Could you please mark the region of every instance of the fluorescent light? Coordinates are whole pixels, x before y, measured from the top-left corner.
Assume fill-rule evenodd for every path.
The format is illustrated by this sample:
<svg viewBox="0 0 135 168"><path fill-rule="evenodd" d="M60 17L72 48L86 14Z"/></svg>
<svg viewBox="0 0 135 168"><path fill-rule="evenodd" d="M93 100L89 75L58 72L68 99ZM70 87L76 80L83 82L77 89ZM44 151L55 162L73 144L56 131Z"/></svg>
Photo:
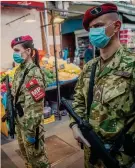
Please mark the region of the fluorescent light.
<svg viewBox="0 0 135 168"><path fill-rule="evenodd" d="M32 19L28 19L23 22L25 22L29 23L36 22L36 20Z"/></svg>

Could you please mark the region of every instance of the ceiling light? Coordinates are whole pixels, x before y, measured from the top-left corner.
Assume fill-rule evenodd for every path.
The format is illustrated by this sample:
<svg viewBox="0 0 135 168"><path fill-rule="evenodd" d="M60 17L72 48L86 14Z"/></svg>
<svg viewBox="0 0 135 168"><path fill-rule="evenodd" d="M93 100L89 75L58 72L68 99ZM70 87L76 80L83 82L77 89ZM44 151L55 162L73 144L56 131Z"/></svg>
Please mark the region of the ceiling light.
<svg viewBox="0 0 135 168"><path fill-rule="evenodd" d="M28 19L23 22L25 22L29 23L36 22L36 20L32 19Z"/></svg>

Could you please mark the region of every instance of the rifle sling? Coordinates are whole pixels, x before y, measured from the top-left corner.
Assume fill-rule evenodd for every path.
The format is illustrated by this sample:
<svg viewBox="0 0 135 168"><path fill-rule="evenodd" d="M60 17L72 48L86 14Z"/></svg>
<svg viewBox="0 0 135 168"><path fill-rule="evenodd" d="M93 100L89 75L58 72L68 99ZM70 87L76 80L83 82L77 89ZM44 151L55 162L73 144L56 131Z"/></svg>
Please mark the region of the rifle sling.
<svg viewBox="0 0 135 168"><path fill-rule="evenodd" d="M89 121L89 118L91 106L93 99L93 92L94 82L96 69L98 61L94 63L93 62L92 69L90 78L89 87L88 93L87 106L87 118Z"/></svg>
<svg viewBox="0 0 135 168"><path fill-rule="evenodd" d="M28 70L27 67L24 73L23 77L20 82L20 84L17 90L15 97L15 106L16 104L17 103L20 92L20 90L24 82L26 76L29 72L29 71L35 67L34 65L32 68Z"/></svg>

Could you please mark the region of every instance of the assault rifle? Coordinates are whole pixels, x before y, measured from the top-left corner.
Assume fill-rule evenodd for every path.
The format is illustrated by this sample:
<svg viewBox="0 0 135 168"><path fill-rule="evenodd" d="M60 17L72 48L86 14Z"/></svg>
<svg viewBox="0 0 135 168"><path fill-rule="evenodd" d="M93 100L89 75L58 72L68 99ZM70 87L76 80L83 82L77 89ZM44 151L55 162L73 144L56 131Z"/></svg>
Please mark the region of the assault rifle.
<svg viewBox="0 0 135 168"><path fill-rule="evenodd" d="M111 156L110 152L105 148L103 142L101 140L93 130L92 126L87 122L81 119L82 118L78 116L73 110L71 106L70 106L65 98L62 98L61 101L61 103L67 111L75 121L78 125L78 126L80 129L84 137L89 143L91 145L91 149L94 154L94 158L95 157L98 159L102 160L103 162L106 167L107 168L120 168L119 163L115 158Z"/></svg>

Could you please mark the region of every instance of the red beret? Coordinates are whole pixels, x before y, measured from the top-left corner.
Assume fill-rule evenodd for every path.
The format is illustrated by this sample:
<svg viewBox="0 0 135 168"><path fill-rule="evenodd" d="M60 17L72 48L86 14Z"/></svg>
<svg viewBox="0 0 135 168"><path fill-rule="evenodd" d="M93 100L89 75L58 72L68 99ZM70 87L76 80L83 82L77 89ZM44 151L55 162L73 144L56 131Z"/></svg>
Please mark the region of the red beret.
<svg viewBox="0 0 135 168"><path fill-rule="evenodd" d="M13 40L12 40L11 45L12 49L15 45L22 43L26 41L32 41L33 43L33 40L31 36L27 35L26 36L22 36L18 37Z"/></svg>
<svg viewBox="0 0 135 168"><path fill-rule="evenodd" d="M83 25L86 31L89 31L89 23L94 19L104 14L110 13L114 13L112 12L117 13L118 11L117 6L115 4L109 3L105 3L107 4L104 4L100 6L94 7L87 10L84 15L83 21Z"/></svg>

